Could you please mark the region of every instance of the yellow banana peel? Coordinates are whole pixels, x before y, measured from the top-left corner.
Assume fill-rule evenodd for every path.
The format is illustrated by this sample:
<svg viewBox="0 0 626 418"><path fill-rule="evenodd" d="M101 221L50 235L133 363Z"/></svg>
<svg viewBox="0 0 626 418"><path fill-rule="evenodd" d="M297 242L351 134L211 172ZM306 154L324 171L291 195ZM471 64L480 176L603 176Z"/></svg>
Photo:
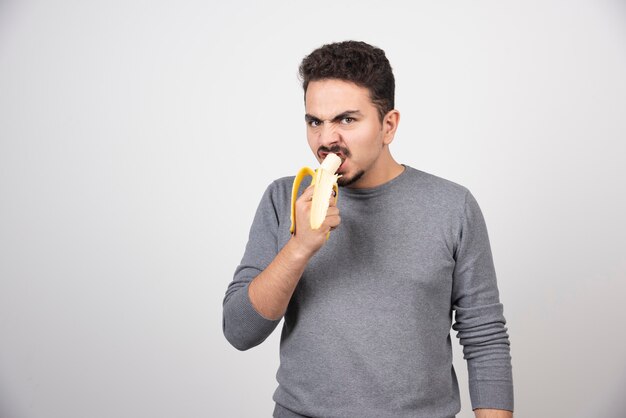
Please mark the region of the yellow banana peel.
<svg viewBox="0 0 626 418"><path fill-rule="evenodd" d="M296 202L300 185L303 179L307 176L311 176L314 188L310 216L310 224L312 229L319 229L325 219L328 208L331 191L335 190L335 203L338 197L338 192L337 179L341 176L335 174L342 162L340 158L335 154L329 153L318 169L314 171L308 167L301 168L295 177L292 189L291 208L291 221L290 232L294 235L296 227L296 217L295 213ZM328 239L330 233L328 233L327 238Z"/></svg>

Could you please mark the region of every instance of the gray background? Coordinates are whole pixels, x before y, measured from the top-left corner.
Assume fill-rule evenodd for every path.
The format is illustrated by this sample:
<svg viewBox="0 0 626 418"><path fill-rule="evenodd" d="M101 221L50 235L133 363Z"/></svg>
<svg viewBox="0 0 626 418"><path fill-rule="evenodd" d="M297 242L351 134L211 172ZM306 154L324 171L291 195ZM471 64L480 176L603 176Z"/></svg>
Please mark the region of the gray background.
<svg viewBox="0 0 626 418"><path fill-rule="evenodd" d="M315 163L305 139L302 96L296 70L302 56L330 40L361 39L386 49L397 78L397 106L403 117L391 152L402 162L467 186L475 194L486 216L512 343L518 417L624 417L626 376L623 294L626 289L624 164L626 131L626 4L622 1L331 2L91 1L0 1L0 418L170 417L270 417L278 356L278 332L254 350L242 353L229 346L221 334L221 301L241 256L256 206L269 181ZM457 346L454 360L460 375L464 417L470 417L465 368Z"/></svg>

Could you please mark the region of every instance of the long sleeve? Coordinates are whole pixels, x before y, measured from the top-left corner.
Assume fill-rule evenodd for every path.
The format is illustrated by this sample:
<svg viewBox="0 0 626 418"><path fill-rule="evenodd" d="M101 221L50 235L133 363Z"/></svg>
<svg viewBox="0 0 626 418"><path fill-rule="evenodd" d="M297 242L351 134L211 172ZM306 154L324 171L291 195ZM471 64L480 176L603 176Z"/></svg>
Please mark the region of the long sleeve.
<svg viewBox="0 0 626 418"><path fill-rule="evenodd" d="M495 272L486 225L478 204L470 192L467 192L463 217L455 251L455 262L452 301L456 313L453 327L463 347L464 357L467 361L472 409L481 408L503 409L512 411L514 402L510 346L503 310L503 306L500 302Z"/></svg>
<svg viewBox="0 0 626 418"><path fill-rule="evenodd" d="M280 320L271 321L261 316L253 307L248 295L248 288L251 281L269 265L278 252L278 244L277 233L279 224L278 213L275 204L275 182L266 190L257 209L251 229L243 258L235 271L233 280L228 286L223 302L223 331L226 338L234 347L240 350L246 350L263 342L277 326Z"/></svg>

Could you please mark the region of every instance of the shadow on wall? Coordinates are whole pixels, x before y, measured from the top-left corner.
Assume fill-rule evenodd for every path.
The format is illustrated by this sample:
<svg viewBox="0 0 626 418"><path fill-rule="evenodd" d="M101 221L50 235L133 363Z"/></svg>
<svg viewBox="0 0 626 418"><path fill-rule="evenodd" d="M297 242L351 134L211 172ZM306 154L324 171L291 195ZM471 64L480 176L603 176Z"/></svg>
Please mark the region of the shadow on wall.
<svg viewBox="0 0 626 418"><path fill-rule="evenodd" d="M604 407L599 408L599 410L595 411L594 416L610 418L624 418L626 415L626 396L624 396L624 389L626 386L626 369L624 369L621 374L621 378L618 380L619 384L615 385L611 393L607 393L605 398L606 402Z"/></svg>

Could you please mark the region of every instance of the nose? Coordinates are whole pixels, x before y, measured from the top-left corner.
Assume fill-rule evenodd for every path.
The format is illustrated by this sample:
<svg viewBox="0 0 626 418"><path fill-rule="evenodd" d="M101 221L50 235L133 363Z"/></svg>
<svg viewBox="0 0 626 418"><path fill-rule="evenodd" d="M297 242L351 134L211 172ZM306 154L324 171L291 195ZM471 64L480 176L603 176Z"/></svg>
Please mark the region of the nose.
<svg viewBox="0 0 626 418"><path fill-rule="evenodd" d="M319 139L320 145L327 146L327 147L334 144L338 143L340 138L339 134L336 129L334 125L329 123L324 123L321 128L319 134Z"/></svg>

